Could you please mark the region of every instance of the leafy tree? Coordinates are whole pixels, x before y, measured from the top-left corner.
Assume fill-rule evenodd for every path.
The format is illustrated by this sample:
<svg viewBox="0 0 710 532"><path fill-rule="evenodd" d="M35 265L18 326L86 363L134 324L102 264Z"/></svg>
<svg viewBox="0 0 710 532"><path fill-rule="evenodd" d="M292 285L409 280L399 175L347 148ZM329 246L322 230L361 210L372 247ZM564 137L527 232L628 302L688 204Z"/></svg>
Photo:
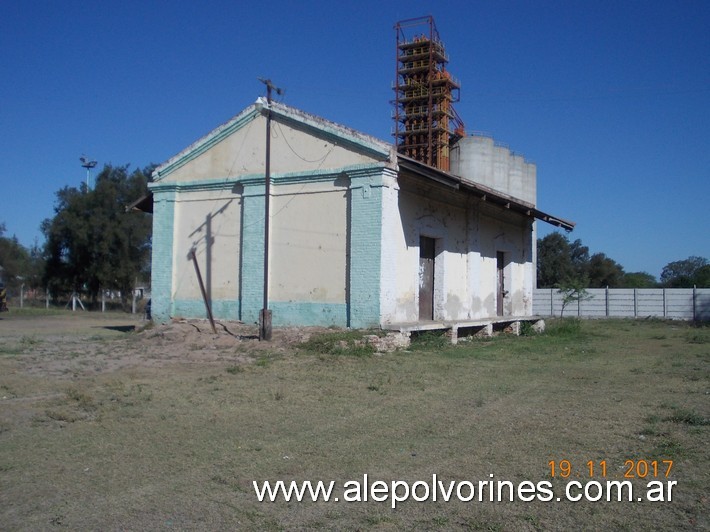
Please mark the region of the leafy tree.
<svg viewBox="0 0 710 532"><path fill-rule="evenodd" d="M572 277L574 274L574 269L572 265L568 239L559 233L551 233L542 239L538 239L537 260L537 286L541 288L546 288L555 286L563 279Z"/></svg>
<svg viewBox="0 0 710 532"><path fill-rule="evenodd" d="M589 288L610 287L620 287L624 285L624 275L623 267L615 261L603 253L596 253L590 256L589 249L578 239L572 242L565 236L559 233L551 233L544 238L538 240L537 278L538 282L537 286L541 288L561 287L571 285Z"/></svg>
<svg viewBox="0 0 710 532"><path fill-rule="evenodd" d="M710 288L710 265L700 267L695 274L695 286L703 288Z"/></svg>
<svg viewBox="0 0 710 532"><path fill-rule="evenodd" d="M583 245L580 239L577 239L569 244L569 249L571 262L575 272L574 278L582 280L589 277L589 265L590 259L588 247Z"/></svg>
<svg viewBox="0 0 710 532"><path fill-rule="evenodd" d="M623 285L624 272L622 266L617 263L612 259L608 257L603 253L597 253L591 256L588 266L589 284L589 288L619 287Z"/></svg>
<svg viewBox="0 0 710 532"><path fill-rule="evenodd" d="M603 253L596 253L590 256L588 247L583 245L579 239L572 242L565 236L559 233L552 233L537 241L537 287L542 288L559 288L563 290L567 287L601 288L606 287L647 288L659 286L655 277L645 272L625 273L621 265ZM662 271L660 284L665 287L710 287L710 262L707 258L692 256L687 259L668 263Z"/></svg>
<svg viewBox="0 0 710 532"><path fill-rule="evenodd" d="M677 288L690 288L694 286L703 287L710 287L709 278L708 267L710 263L707 258L696 256L692 256L687 259L668 263L663 269L661 275L661 281L663 286Z"/></svg>
<svg viewBox="0 0 710 532"><path fill-rule="evenodd" d="M570 243L567 237L559 233L552 233L538 240L537 263L537 286L541 288L555 287L573 282L579 284L587 284L589 252L587 247L582 245L581 241L578 239Z"/></svg>
<svg viewBox="0 0 710 532"><path fill-rule="evenodd" d="M136 277L146 277L149 271L151 220L143 213L125 213L125 206L146 193L151 167L129 173L128 166L116 167L107 164L97 177L95 188L89 191L83 183L81 188L66 187L58 191L54 218L43 221L42 230L46 237L44 252L46 263L44 280L51 291L85 291L95 301L101 289L118 289L126 299L133 287Z"/></svg>
<svg viewBox="0 0 710 532"><path fill-rule="evenodd" d="M654 276L646 272L630 272L624 274L621 286L625 288L653 288L658 286L658 282Z"/></svg>
<svg viewBox="0 0 710 532"><path fill-rule="evenodd" d="M22 284L29 288L35 288L41 286L41 276L42 260L41 253L39 253L36 245L29 250L20 244L16 237L8 238L4 236L6 229L5 223L0 223L0 267L2 267L1 277L8 288L13 289L17 289Z"/></svg>
<svg viewBox="0 0 710 532"><path fill-rule="evenodd" d="M584 281L582 279L578 278L566 282L559 285L558 290L562 295L562 305L560 315L560 317L563 317L566 307L573 302L579 302L591 299L592 295L587 292Z"/></svg>

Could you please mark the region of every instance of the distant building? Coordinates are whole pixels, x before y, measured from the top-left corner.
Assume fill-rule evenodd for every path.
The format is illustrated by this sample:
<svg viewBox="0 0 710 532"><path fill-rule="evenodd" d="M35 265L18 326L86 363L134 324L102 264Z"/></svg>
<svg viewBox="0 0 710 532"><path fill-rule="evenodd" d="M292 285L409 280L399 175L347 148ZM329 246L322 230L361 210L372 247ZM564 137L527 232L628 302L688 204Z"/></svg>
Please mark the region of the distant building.
<svg viewBox="0 0 710 532"><path fill-rule="evenodd" d="M531 316L535 280L536 218L570 230L573 224L536 209L536 167L483 136L462 137L450 149L450 171L443 171L398 153L393 145L285 105L272 102L271 171L272 176L269 301L274 325L331 325L361 328L434 320L462 321ZM194 249L214 315L219 319L256 322L263 304L265 115L267 104L261 99L156 169L150 188L153 198L152 315L160 323L176 317L204 318L205 308L189 252Z"/></svg>

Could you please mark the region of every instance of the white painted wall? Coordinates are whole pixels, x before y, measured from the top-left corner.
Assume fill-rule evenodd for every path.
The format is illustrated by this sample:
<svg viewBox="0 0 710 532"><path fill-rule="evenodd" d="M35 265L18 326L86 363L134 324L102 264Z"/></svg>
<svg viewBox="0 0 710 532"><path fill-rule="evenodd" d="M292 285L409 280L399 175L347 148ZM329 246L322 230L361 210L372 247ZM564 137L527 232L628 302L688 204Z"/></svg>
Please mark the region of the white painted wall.
<svg viewBox="0 0 710 532"><path fill-rule="evenodd" d="M382 192L382 222L380 276L380 316L396 316L401 295L399 291L400 275L398 258L406 244L403 237L398 202L400 190L396 177L385 172L384 185Z"/></svg>
<svg viewBox="0 0 710 532"><path fill-rule="evenodd" d="M437 239L434 290L434 319L439 320L466 320L496 317L497 277L497 251L506 253L505 288L509 294L504 301L504 313L511 316L532 315L532 291L534 284L534 267L532 262L533 240L531 223L527 219L481 202L456 206L445 198L408 189L400 184L397 201L398 216L386 219L383 231L383 245L394 250L392 263L397 274L391 286L383 286L382 323L414 322L419 320L419 237L425 236Z"/></svg>
<svg viewBox="0 0 710 532"><path fill-rule="evenodd" d="M274 186L271 206L272 222L270 265L271 276L270 299L274 301L340 303L346 303L347 207L348 195L347 180L320 183Z"/></svg>
<svg viewBox="0 0 710 532"><path fill-rule="evenodd" d="M193 263L188 257L190 250L194 248L207 290L212 299L235 300L239 298L239 273L241 210L241 198L227 190L220 191L196 191L179 195L175 207L173 275L173 299L202 299ZM208 247L208 237L212 241Z"/></svg>

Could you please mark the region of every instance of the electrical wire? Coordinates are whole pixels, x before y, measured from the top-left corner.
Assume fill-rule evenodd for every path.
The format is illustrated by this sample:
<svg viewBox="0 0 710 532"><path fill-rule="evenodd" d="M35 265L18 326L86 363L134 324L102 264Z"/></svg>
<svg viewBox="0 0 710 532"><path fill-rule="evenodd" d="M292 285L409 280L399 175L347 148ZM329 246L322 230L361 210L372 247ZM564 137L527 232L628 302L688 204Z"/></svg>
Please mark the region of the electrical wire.
<svg viewBox="0 0 710 532"><path fill-rule="evenodd" d="M317 162L322 164L327 157L334 149L335 145L332 145L330 149L327 151L323 157L317 159L309 160L302 156L292 147L282 129L281 130L281 125L277 122L275 122L278 129L281 134L281 136L289 148L297 157L305 162L310 163L317 163Z"/></svg>

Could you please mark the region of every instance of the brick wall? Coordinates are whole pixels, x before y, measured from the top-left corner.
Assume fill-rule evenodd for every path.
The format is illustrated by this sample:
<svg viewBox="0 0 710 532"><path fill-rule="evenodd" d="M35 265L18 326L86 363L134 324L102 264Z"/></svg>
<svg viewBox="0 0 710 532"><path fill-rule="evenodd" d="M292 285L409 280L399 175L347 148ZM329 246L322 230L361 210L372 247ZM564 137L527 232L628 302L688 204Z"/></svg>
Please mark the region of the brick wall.
<svg viewBox="0 0 710 532"><path fill-rule="evenodd" d="M173 250L175 207L175 191L167 191L153 190L154 202L152 248L151 310L153 319L159 323L168 322L171 316L173 265Z"/></svg>

